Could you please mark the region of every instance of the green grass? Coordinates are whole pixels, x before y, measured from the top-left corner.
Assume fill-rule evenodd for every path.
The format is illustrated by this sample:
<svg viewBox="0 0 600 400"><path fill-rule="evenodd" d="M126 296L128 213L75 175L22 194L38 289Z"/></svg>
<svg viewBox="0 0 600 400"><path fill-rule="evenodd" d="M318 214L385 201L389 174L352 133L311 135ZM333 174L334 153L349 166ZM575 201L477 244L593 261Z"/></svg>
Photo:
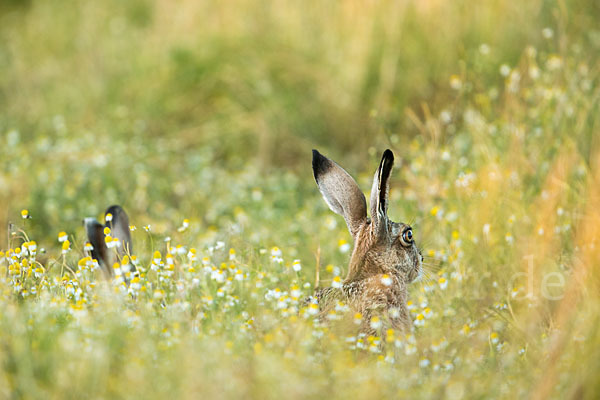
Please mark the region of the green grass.
<svg viewBox="0 0 600 400"><path fill-rule="evenodd" d="M600 210L600 53L599 6L593 1L469 2L411 1L373 3L322 1L268 3L254 0L212 3L154 1L50 2L13 0L0 5L0 161L0 223L9 228L0 232L0 394L4 398L320 398L597 398L600 351ZM427 316L411 335L383 332L384 348L371 345L375 338L358 338L354 324L317 324L298 303L313 290L317 253L324 285L346 270L349 254L342 251L342 241L351 241L342 218L329 211L314 183L309 159L314 147L346 167L366 193L383 149L392 148L398 160L392 179L390 217L411 223L427 261L425 279L410 286L413 317ZM128 295L126 287L106 280L84 263L82 217L99 216L113 202L123 205L137 229L131 235L142 276ZM56 236L63 231L69 235L70 248L64 255ZM34 239L37 254L16 256ZM172 272L165 262L170 251L174 260ZM21 219L20 210L28 209L31 219ZM190 219L189 228L179 231L183 219ZM300 260L302 270L293 271L294 260ZM151 267L159 255L162 265Z"/></svg>

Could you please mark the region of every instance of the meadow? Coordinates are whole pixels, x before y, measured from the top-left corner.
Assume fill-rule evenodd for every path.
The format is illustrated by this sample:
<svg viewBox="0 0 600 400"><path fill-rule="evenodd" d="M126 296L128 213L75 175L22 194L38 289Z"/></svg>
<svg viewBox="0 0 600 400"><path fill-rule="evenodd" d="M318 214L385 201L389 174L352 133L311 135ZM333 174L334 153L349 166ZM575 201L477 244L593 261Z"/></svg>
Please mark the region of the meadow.
<svg viewBox="0 0 600 400"><path fill-rule="evenodd" d="M591 0L474 1L336 1L268 2L257 0L214 2L147 0L68 1L6 0L0 3L0 206L0 341L0 397L9 399L246 398L534 398L599 398L600 390L600 4ZM317 264L322 287L346 274L352 241L342 217L332 214L318 192L311 170L311 148L316 148L348 169L367 196L382 151L390 147L397 157L391 185L389 217L410 223L425 257L425 275L409 287L413 332L382 331L380 336L361 336L356 325L342 322L351 311L341 303L324 323L301 300L314 291ZM142 274L128 285L104 279L98 265L85 254L84 216L98 218L110 204L121 204L129 214L134 252L123 263L135 264Z"/></svg>

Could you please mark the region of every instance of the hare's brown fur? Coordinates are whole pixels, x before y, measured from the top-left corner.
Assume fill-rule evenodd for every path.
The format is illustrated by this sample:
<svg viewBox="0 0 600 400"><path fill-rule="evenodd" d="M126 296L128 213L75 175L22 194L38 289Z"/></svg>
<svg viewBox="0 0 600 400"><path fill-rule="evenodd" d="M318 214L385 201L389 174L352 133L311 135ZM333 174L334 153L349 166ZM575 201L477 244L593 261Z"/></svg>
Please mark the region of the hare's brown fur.
<svg viewBox="0 0 600 400"><path fill-rule="evenodd" d="M363 331L371 333L370 322L375 313L389 323L393 329L410 330L411 320L407 307L407 285L419 275L421 269L422 257L412 238L408 240L406 234L412 228L406 224L393 222L387 216L389 178L393 164L393 154L388 149L384 154L379 167L375 174L371 198L371 219L366 216L366 199L350 175L332 161L323 156L315 150L313 154L313 169L317 183L327 203L332 210L344 216L351 234L354 238L354 247L350 261L348 273L341 289L327 288L316 289L315 297L323 314L328 313L338 300L345 301L356 311L363 315Z"/></svg>

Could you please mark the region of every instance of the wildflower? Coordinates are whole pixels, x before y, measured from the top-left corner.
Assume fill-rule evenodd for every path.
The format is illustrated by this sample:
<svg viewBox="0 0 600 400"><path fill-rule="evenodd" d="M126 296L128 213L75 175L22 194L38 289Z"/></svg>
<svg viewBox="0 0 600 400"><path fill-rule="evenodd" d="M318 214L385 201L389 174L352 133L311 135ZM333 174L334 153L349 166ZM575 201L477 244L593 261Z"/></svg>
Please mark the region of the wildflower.
<svg viewBox="0 0 600 400"><path fill-rule="evenodd" d="M350 249L350 245L346 240L342 239L341 238L338 242L338 245L340 252L345 253L347 253Z"/></svg>
<svg viewBox="0 0 600 400"><path fill-rule="evenodd" d="M392 283L392 281L391 277L387 274L383 274L381 280L382 283L386 286L390 286Z"/></svg>
<svg viewBox="0 0 600 400"><path fill-rule="evenodd" d="M58 235L58 241L61 243L65 242L68 238L68 235L64 232L60 232Z"/></svg>
<svg viewBox="0 0 600 400"><path fill-rule="evenodd" d="M317 304L311 302L308 307L307 312L308 314L313 316L319 313L319 308Z"/></svg>
<svg viewBox="0 0 600 400"><path fill-rule="evenodd" d="M127 273L128 272L131 270L130 261L129 257L126 254L121 261L121 269L125 272Z"/></svg>
<svg viewBox="0 0 600 400"><path fill-rule="evenodd" d="M509 244L513 244L514 240L514 239L511 233L506 233L505 238L506 242Z"/></svg>
<svg viewBox="0 0 600 400"><path fill-rule="evenodd" d="M336 219L330 216L327 216L325 220L325 226L330 230L332 230L336 228L337 227L337 223Z"/></svg>
<svg viewBox="0 0 600 400"><path fill-rule="evenodd" d="M344 303L340 301L336 302L335 311L343 313L347 312L349 309L349 307Z"/></svg>
<svg viewBox="0 0 600 400"><path fill-rule="evenodd" d="M31 255L35 255L37 248L37 243L34 241L29 241L28 244L27 248L29 252Z"/></svg>
<svg viewBox="0 0 600 400"><path fill-rule="evenodd" d="M275 262L281 264L283 263L282 252L278 247L273 247L271 250L271 260Z"/></svg>
<svg viewBox="0 0 600 400"><path fill-rule="evenodd" d="M242 271L239 269L237 269L235 275L234 274L234 279L237 281L242 281L244 279L244 275Z"/></svg>
<svg viewBox="0 0 600 400"><path fill-rule="evenodd" d="M425 318L423 314L421 313L419 313L414 321L414 325L417 326L424 326L425 322Z"/></svg>
<svg viewBox="0 0 600 400"><path fill-rule="evenodd" d="M448 282L446 278L442 277L439 278L438 282L440 289L445 290L447 287L448 286Z"/></svg>
<svg viewBox="0 0 600 400"><path fill-rule="evenodd" d="M177 245L174 250L175 254L179 255L183 255L186 254L186 250L184 246L182 245Z"/></svg>
<svg viewBox="0 0 600 400"><path fill-rule="evenodd" d="M361 313L356 313L354 316L354 323L358 325L362 323L362 319L363 317Z"/></svg>
<svg viewBox="0 0 600 400"><path fill-rule="evenodd" d="M108 222L112 222L113 218L113 215L111 213L107 213L105 216L105 221Z"/></svg>
<svg viewBox="0 0 600 400"><path fill-rule="evenodd" d="M295 272L299 272L301 269L301 264L300 260L297 259L293 261L292 266L292 267Z"/></svg>
<svg viewBox="0 0 600 400"><path fill-rule="evenodd" d="M335 310L330 310L327 316L327 318L328 320L333 321L341 319L341 316L337 314Z"/></svg>
<svg viewBox="0 0 600 400"><path fill-rule="evenodd" d="M450 78L450 87L455 90L460 90L462 87L462 82L461 78L457 75L452 75Z"/></svg>
<svg viewBox="0 0 600 400"><path fill-rule="evenodd" d="M378 353L381 351L378 345L378 342L374 341L372 341L369 346L369 351L373 353ZM383 356L380 356L379 358L380 362Z"/></svg>
<svg viewBox="0 0 600 400"><path fill-rule="evenodd" d="M113 265L113 267L114 275L118 277L122 275L121 264L117 262L116 261Z"/></svg>
<svg viewBox="0 0 600 400"><path fill-rule="evenodd" d="M542 36L546 39L550 39L553 37L554 33L552 29L547 27L542 30Z"/></svg>
<svg viewBox="0 0 600 400"><path fill-rule="evenodd" d="M356 344L356 348L363 349L364 349L364 340L362 338L358 338L360 339L357 339Z"/></svg>
<svg viewBox="0 0 600 400"><path fill-rule="evenodd" d="M394 330L392 329L388 329L386 332L386 342L390 343L394 342L395 339L394 334Z"/></svg>
<svg viewBox="0 0 600 400"><path fill-rule="evenodd" d="M434 314L431 308L427 307L426 307L423 312L423 315L427 318L431 318Z"/></svg>
<svg viewBox="0 0 600 400"><path fill-rule="evenodd" d="M430 365L430 361L426 358L422 358L419 362L419 366L422 368L425 368Z"/></svg>
<svg viewBox="0 0 600 400"><path fill-rule="evenodd" d="M189 219L184 219L181 227L178 228L178 231L181 232L185 231L189 226Z"/></svg>
<svg viewBox="0 0 600 400"><path fill-rule="evenodd" d="M299 298L302 293L297 285L295 285L291 287L291 293L292 297L297 298Z"/></svg>
<svg viewBox="0 0 600 400"><path fill-rule="evenodd" d="M341 288L343 285L340 276L335 276L332 281L332 285L331 286L335 288Z"/></svg>
<svg viewBox="0 0 600 400"><path fill-rule="evenodd" d="M190 249L188 252L187 256L190 262L192 262L196 261L196 253L197 253L195 248L190 248ZM204 265L204 262L203 263Z"/></svg>
<svg viewBox="0 0 600 400"><path fill-rule="evenodd" d="M379 317L377 316L373 316L371 319L370 324L369 324L371 328L375 330L379 329L382 325L382 323Z"/></svg>
<svg viewBox="0 0 600 400"><path fill-rule="evenodd" d="M112 236L108 235L105 236L105 242L108 249L109 247L109 249L117 247L118 243L119 242L117 238L113 238Z"/></svg>
<svg viewBox="0 0 600 400"><path fill-rule="evenodd" d="M470 332L471 329L469 325L466 324L465 323L461 329L460 333L466 336L468 336Z"/></svg>
<svg viewBox="0 0 600 400"><path fill-rule="evenodd" d="M502 64L500 67L500 73L503 77L507 77L510 73L511 72L511 68L506 64Z"/></svg>
<svg viewBox="0 0 600 400"><path fill-rule="evenodd" d="M511 293L511 297L514 298L517 296L520 291L520 287L516 287L512 289Z"/></svg>
<svg viewBox="0 0 600 400"><path fill-rule="evenodd" d="M84 250L88 252L91 252L93 250L93 246L90 242L86 242L84 246Z"/></svg>
<svg viewBox="0 0 600 400"><path fill-rule="evenodd" d="M136 230L137 229L135 225L130 225L129 228L130 231L132 232Z"/></svg>
<svg viewBox="0 0 600 400"><path fill-rule="evenodd" d="M155 251L153 255L153 261L151 261L155 264L160 264L161 262L161 255L159 251Z"/></svg>
<svg viewBox="0 0 600 400"><path fill-rule="evenodd" d="M62 243L62 253L63 255L67 253L70 249L70 244L69 240L65 239Z"/></svg>
<svg viewBox="0 0 600 400"><path fill-rule="evenodd" d="M441 340L433 342L430 347L433 352L437 352L447 346L448 343L447 342L445 338L442 338Z"/></svg>
<svg viewBox="0 0 600 400"><path fill-rule="evenodd" d="M494 332L493 331L490 335L490 340L492 344L497 344L499 341L499 337L498 333Z"/></svg>
<svg viewBox="0 0 600 400"><path fill-rule="evenodd" d="M151 225L147 225L142 228L147 232L150 232L151 230Z"/></svg>
<svg viewBox="0 0 600 400"><path fill-rule="evenodd" d="M29 211L27 209L23 209L22 211L21 209L21 215L23 219L27 219L32 217L29 215Z"/></svg>
<svg viewBox="0 0 600 400"><path fill-rule="evenodd" d="M281 257L282 255L282 250L275 246L271 250L271 255L274 257Z"/></svg>

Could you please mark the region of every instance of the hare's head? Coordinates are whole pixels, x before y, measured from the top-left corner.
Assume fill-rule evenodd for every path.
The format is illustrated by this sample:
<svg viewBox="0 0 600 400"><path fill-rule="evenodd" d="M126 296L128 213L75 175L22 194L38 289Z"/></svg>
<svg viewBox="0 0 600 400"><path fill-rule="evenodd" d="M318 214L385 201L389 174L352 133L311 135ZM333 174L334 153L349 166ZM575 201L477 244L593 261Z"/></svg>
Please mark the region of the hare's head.
<svg viewBox="0 0 600 400"><path fill-rule="evenodd" d="M389 149L384 152L379 166L375 173L370 200L370 219L367 215L366 199L353 178L336 163L314 150L312 163L315 179L320 191L331 210L343 216L350 232L354 239L354 248L346 281L352 281L383 273L390 273L399 277L405 282L411 282L419 276L422 266L422 257L415 243L412 229L408 224L390 221L387 214L388 207L389 183L394 161L393 153Z"/></svg>

